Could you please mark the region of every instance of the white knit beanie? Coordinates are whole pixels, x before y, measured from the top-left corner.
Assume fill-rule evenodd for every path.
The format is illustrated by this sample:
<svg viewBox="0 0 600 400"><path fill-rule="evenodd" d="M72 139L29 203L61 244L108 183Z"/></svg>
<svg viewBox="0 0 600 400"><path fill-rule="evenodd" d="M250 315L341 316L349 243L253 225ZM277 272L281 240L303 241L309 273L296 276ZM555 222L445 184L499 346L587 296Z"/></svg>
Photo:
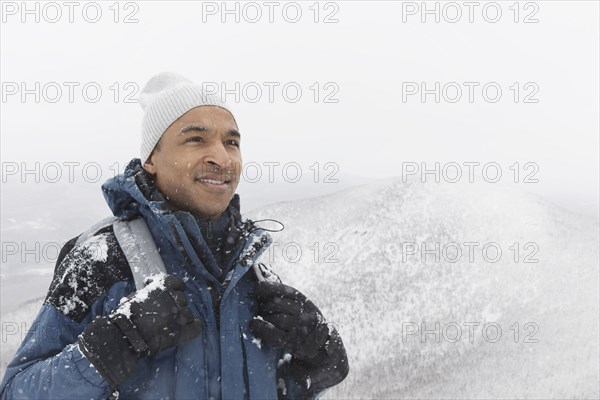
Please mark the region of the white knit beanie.
<svg viewBox="0 0 600 400"><path fill-rule="evenodd" d="M147 160L166 129L176 120L189 110L199 106L212 105L223 107L231 112L231 108L222 101L219 96L205 93L202 88L181 75L171 72L164 72L156 75L149 80L139 95L139 102L145 113L142 121L141 156L142 164Z"/></svg>

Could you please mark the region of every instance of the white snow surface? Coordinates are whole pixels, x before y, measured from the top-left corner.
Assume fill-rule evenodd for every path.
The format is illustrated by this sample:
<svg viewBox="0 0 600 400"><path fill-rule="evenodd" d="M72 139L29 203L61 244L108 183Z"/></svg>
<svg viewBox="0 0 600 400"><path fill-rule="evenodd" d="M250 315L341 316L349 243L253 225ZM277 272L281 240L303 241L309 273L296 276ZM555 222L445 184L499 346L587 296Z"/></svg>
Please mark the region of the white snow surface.
<svg viewBox="0 0 600 400"><path fill-rule="evenodd" d="M328 391L326 398L455 399L599 398L599 219L565 210L517 188L482 182L456 184L448 183L425 183L397 178L348 189L322 197L278 204L246 215L252 219L275 218L284 223L286 230L272 234L274 246L262 256L286 284L296 287L314 302L340 333L348 353L351 372L344 382ZM451 251L438 262L430 254L423 263L419 254L402 259L403 245L411 242L427 244L425 249L435 249L435 243L459 243L464 253L458 262L452 262ZM485 261L481 248L488 243L497 243L503 254L497 262ZM466 242L478 242L473 262L469 261ZM494 327L502 328L500 339L494 343ZM515 252L509 248L519 242L518 262L514 261ZM456 325L461 328L462 337L455 341ZM295 262L297 246L303 251L300 259ZM402 336L416 326L418 334ZM428 330L439 333L439 344L434 333L420 335Z"/></svg>
<svg viewBox="0 0 600 400"><path fill-rule="evenodd" d="M293 286L309 297L341 335L349 357L350 373L344 382L328 391L325 398L516 399L599 398L599 314L599 219L557 207L541 198L508 186L480 182L471 184L404 182L398 178L373 183L314 198L279 203L244 215L252 219L275 218L285 223L285 231L272 233L274 245L260 257L287 284ZM41 304L40 293L21 291L21 306L2 314L2 323L18 329L17 334L3 335L0 367L2 375ZM412 242L426 243L429 250L437 244L479 242L472 263L465 255L457 262L407 255L405 245ZM482 244L497 243L503 255L496 263L482 259ZM492 343L493 328L484 336L483 324L501 327L501 338ZM430 332L424 337L406 332L422 324ZM290 262L297 244L303 253L297 262ZM510 247L519 242L518 263ZM462 336L455 341L456 326L462 327ZM435 323L443 327L436 342ZM286 254L281 249L288 243L294 244ZM538 263L522 262L527 255ZM471 335L467 324L476 324ZM528 242L538 247L524 247Z"/></svg>

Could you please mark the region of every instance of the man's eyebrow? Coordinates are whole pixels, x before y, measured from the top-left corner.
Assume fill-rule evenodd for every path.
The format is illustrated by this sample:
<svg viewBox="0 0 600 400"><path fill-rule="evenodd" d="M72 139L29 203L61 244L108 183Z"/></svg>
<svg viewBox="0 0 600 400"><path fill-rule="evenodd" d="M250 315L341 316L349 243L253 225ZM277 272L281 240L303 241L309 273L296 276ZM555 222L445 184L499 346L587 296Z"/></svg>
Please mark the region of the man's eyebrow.
<svg viewBox="0 0 600 400"><path fill-rule="evenodd" d="M227 132L227 133L229 136L233 136L239 138L237 139L241 139L241 135L238 130L232 129Z"/></svg>
<svg viewBox="0 0 600 400"><path fill-rule="evenodd" d="M190 125L185 126L179 131L178 135L183 135L192 130L201 131L208 131L208 130L205 126L194 124L192 124Z"/></svg>
<svg viewBox="0 0 600 400"><path fill-rule="evenodd" d="M208 128L204 126L196 124L193 124L182 127L178 135L183 135L192 130L203 132L207 132ZM227 135L236 137L241 139L241 135L238 130L232 129L228 131L227 130Z"/></svg>

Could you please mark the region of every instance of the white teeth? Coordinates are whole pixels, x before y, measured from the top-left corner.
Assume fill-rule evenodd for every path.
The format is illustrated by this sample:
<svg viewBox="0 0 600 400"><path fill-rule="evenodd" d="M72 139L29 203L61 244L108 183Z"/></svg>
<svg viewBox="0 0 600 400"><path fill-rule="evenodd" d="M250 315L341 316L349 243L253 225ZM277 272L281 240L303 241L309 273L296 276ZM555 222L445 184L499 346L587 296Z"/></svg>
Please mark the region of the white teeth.
<svg viewBox="0 0 600 400"><path fill-rule="evenodd" d="M226 183L223 181L218 181L210 179L205 179L204 177L203 179L199 179L199 181L208 183L213 184L218 184L218 185Z"/></svg>

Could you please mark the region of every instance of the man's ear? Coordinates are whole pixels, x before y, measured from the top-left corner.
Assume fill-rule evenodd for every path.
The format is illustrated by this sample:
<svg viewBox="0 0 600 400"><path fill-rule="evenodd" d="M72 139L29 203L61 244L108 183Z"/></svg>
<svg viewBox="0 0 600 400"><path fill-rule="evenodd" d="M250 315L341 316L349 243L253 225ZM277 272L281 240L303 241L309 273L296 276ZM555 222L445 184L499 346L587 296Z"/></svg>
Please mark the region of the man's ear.
<svg viewBox="0 0 600 400"><path fill-rule="evenodd" d="M144 164L144 166L143 166L146 171L151 174L154 175L156 174L156 166L154 165L153 158L154 154L151 154L151 155L148 159Z"/></svg>

